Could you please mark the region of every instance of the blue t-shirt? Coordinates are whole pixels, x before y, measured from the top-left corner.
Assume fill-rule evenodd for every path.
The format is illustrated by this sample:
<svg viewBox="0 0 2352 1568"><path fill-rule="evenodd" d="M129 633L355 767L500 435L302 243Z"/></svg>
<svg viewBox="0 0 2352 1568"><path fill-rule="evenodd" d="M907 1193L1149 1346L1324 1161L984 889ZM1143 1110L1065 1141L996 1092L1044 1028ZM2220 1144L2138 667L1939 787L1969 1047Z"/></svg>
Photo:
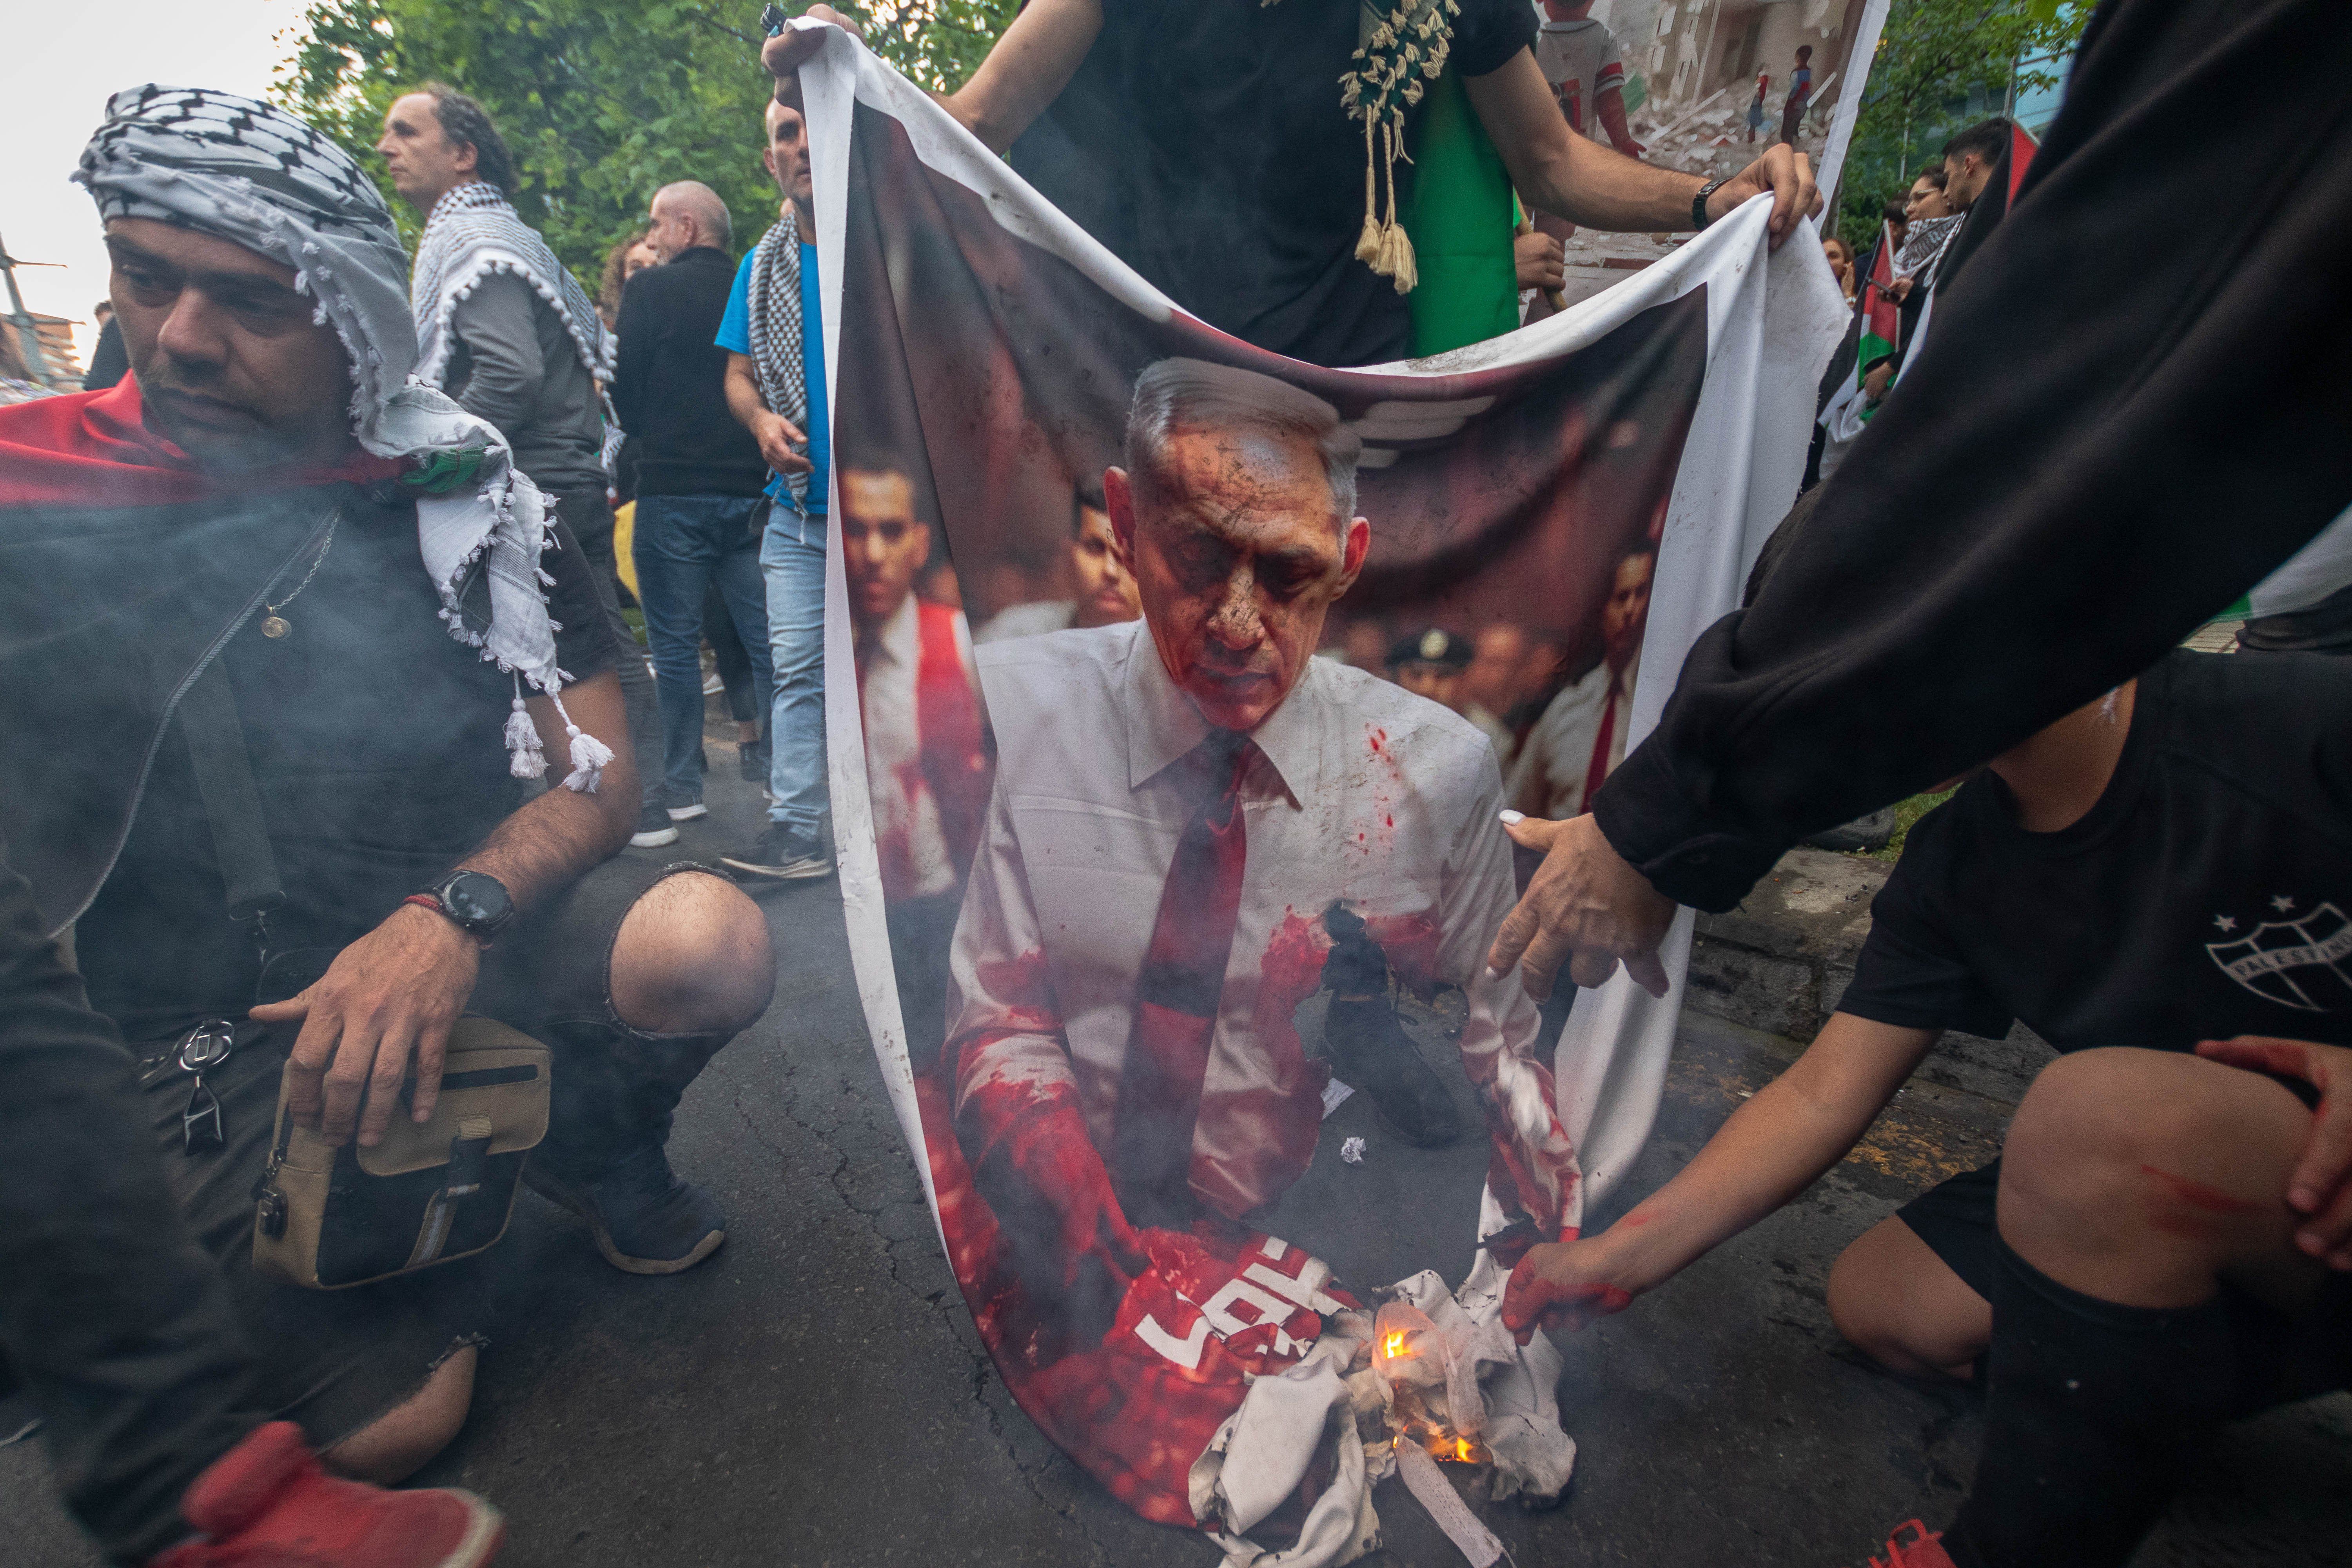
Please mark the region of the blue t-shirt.
<svg viewBox="0 0 2352 1568"><path fill-rule="evenodd" d="M805 485L807 515L825 515L829 490L829 422L822 366L823 333L817 255L814 246L803 241L800 247L800 283L803 316L803 371L808 407L806 454L814 464ZM752 251L740 264L716 339L717 346L733 353L751 355L748 294L750 275L757 250ZM790 489L783 476L773 473L766 492L771 499L791 503Z"/></svg>

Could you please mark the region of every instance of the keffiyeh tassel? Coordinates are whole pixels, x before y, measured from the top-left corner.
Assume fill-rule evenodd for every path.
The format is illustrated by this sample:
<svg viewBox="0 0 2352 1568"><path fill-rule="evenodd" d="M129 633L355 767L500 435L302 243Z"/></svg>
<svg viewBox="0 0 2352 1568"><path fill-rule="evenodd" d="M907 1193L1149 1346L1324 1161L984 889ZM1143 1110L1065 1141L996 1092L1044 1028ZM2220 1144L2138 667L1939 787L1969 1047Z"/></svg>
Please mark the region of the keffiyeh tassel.
<svg viewBox="0 0 2352 1568"><path fill-rule="evenodd" d="M511 711L504 730L504 741L509 753L511 775L520 780L541 777L547 769L547 761L536 727L528 713L519 675Z"/></svg>
<svg viewBox="0 0 2352 1568"><path fill-rule="evenodd" d="M569 749L572 770L562 782L564 787L576 793L595 793L600 786L603 769L615 758L611 748L572 721L559 695L550 694L558 712L564 721L570 742Z"/></svg>

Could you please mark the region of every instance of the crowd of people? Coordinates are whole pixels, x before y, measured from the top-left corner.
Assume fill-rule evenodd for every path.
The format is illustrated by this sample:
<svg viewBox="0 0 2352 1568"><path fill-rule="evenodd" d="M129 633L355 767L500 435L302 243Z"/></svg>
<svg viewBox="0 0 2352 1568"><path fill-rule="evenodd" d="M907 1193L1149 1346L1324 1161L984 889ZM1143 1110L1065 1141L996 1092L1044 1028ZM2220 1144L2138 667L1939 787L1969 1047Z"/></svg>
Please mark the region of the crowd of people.
<svg viewBox="0 0 2352 1568"><path fill-rule="evenodd" d="M1562 1227L1572 1173L1548 1099L1511 1136L1539 1229L1503 1305L1521 1338L1611 1313L1789 1200L1838 1161L1946 1030L2031 1025L2063 1054L2034 1081L1999 1163L1942 1184L1864 1234L1840 1258L1831 1311L1853 1344L1894 1371L1986 1387L1988 1439L1968 1502L1942 1533L1890 1543L1894 1568L2122 1563L2218 1427L2233 1415L2352 1382L2352 949L2335 858L2350 700L2338 663L2307 652L2223 658L2169 650L2229 594L2289 557L2351 500L2340 292L2277 285L2327 275L2352 230L2345 126L2241 119L2219 128L2172 73L2255 72L2277 98L2334 104L2347 19L2313 0L2110 0L2085 36L2068 103L2028 175L2002 121L1957 136L1874 252L1824 251L1859 313L1874 292L1902 319L1825 412L1819 483L1775 537L1747 604L1697 642L1663 720L1633 744L1631 710L1660 542L1612 563L1593 636L1496 622L1404 626L1325 619L1364 563L1355 438L1323 402L1271 379L1182 359L1139 380L1126 467L1075 483L1066 555L969 625L945 544L905 471L845 458L836 472L799 68L816 35L780 29L756 142L777 216L737 259L736 216L707 184L650 192L589 293L516 211L522 176L472 97L421 83L391 101L377 153L424 224L413 263L368 169L284 111L201 89L118 93L76 175L106 227L121 375L0 410L0 1321L7 1366L39 1402L65 1498L115 1561L474 1564L500 1541L496 1511L458 1490L391 1491L455 1436L485 1334L479 1280L429 1266L493 1243L519 1182L579 1215L615 1269L667 1276L709 1258L728 1235L712 1194L672 1171L673 1113L703 1068L764 1011L775 983L768 930L745 889L829 876L823 602L837 558L850 617L880 871L918 1061L955 1049L960 1115L985 1147L1052 998L1029 950L1086 950L1107 928L1055 923L1013 862L1006 779L1124 810L1127 759L1063 754L1055 715L1129 726L1155 787L1185 790L1147 979L1167 992L1150 1026L1179 1054L1213 1026L1243 866L1229 829L1246 773L1324 768L1325 710L1436 738L1405 764L1493 782L1468 817L1406 795L1398 871L1454 891L1439 940L1475 956L1480 1019L1530 1027L1560 976L1666 987L1658 952L1675 906L1735 905L1788 847L1930 784L1967 782L1914 831L1836 1016L1671 1182L1593 1235ZM1238 338L1327 366L1400 360L1414 345L1400 253L1360 249L1369 142L1328 101L1360 41L1353 11L1291 3L1228 28L1218 8L1034 0L945 108L1146 279ZM1754 166L1706 181L1641 163L1589 5L1449 5L1453 71L1530 211L1637 230L1698 228L1757 196L1777 246L1819 203L1790 142L1811 89L1801 54L1780 135ZM1313 591L1260 607L1246 648L1203 609L1158 625L1144 550L1184 452L1257 439L1299 494L1279 530L1232 547L1315 557ZM763 787L768 824L701 860L625 857L706 818L702 647L723 650L746 775ZM1191 1128L1171 1142L1097 1104L1140 1224L1181 1224ZM301 1138L339 1173L415 1176L420 1208L301 1209ZM1162 1047L1058 1024L1087 1093ZM1298 1137L1215 1151L1238 1203L1302 1162ZM395 1231L395 1257L350 1289L314 1287L354 1232ZM2275 170L2263 202L2183 231L2204 181ZM1507 205L1500 297L1556 264ZM1490 1097L1526 1106L1499 1025L1470 1044ZM1370 1086L1418 1142L1451 1134L1415 1084ZM1297 822L1250 829L1320 877L1338 858ZM520 1063L446 1065L495 1022ZM2080 258L2146 236L2140 266L2089 274ZM1542 858L1522 889L1478 821ZM312 1278L268 1265L256 1236L311 1248ZM1113 1251L1127 1225L1108 1194L1082 1194ZM992 712L981 670L1025 670Z"/></svg>

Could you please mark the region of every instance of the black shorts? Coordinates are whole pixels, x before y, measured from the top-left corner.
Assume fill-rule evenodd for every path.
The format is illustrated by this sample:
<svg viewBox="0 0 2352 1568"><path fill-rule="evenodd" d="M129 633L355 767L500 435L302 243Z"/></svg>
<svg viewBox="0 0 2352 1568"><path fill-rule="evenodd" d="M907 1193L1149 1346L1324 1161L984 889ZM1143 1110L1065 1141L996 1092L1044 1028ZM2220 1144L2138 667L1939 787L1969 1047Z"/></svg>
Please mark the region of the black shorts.
<svg viewBox="0 0 2352 1568"><path fill-rule="evenodd" d="M2352 1274L2330 1271L2313 1310L2294 1320L2225 1282L2221 1299L2231 1320L2239 1364L2241 1415L2352 1386ZM1996 1212L2000 1161L1952 1178L1925 1192L1896 1211L1900 1217L1972 1291L1990 1300L1999 1264Z"/></svg>
<svg viewBox="0 0 2352 1568"><path fill-rule="evenodd" d="M380 1283L331 1291L303 1289L254 1273L251 1265L254 1184L267 1162L283 1067L299 1035L299 1025L265 1026L240 1020L234 1055L205 1080L221 1103L223 1144L190 1154L181 1127L193 1085L169 1057L173 1040L134 1045L142 1060L142 1090L174 1194L205 1250L221 1267L257 1354L258 1408L271 1417L299 1421L315 1447L328 1447L407 1400L455 1349L486 1343L491 1308L485 1254ZM486 954L469 1012L497 1019L545 1039L565 1022L614 1022L609 976L611 953L626 912L653 884L674 871L708 869L621 855L593 869L565 892L515 922ZM336 949L289 952L272 964L266 990L289 995L324 970Z"/></svg>

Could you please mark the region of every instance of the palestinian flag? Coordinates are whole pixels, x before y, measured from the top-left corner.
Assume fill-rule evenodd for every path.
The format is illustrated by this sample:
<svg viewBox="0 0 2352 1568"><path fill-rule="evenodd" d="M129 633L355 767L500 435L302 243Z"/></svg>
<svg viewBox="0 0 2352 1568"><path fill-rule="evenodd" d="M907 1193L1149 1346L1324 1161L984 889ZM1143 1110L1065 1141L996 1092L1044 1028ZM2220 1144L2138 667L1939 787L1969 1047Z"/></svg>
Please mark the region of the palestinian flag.
<svg viewBox="0 0 2352 1568"><path fill-rule="evenodd" d="M1895 279L1893 266L1895 247L1891 225L1882 224L1882 237L1873 252L1874 259L1856 301L1861 326L1856 363L1858 372L1894 353L1899 341L1897 304L1890 291Z"/></svg>
<svg viewBox="0 0 2352 1568"><path fill-rule="evenodd" d="M1881 238L1872 251L1868 275L1858 293L1851 322L1823 377L1817 401L1817 421L1839 442L1852 439L1874 410L1864 405L1861 382L1865 369L1894 353L1900 335L1896 303L1887 291L1892 285L1894 246L1891 226L1883 224Z"/></svg>
<svg viewBox="0 0 2352 1568"><path fill-rule="evenodd" d="M2009 154L2007 198L2013 202L2038 146L2038 141L2021 125L2011 121L2012 135Z"/></svg>

